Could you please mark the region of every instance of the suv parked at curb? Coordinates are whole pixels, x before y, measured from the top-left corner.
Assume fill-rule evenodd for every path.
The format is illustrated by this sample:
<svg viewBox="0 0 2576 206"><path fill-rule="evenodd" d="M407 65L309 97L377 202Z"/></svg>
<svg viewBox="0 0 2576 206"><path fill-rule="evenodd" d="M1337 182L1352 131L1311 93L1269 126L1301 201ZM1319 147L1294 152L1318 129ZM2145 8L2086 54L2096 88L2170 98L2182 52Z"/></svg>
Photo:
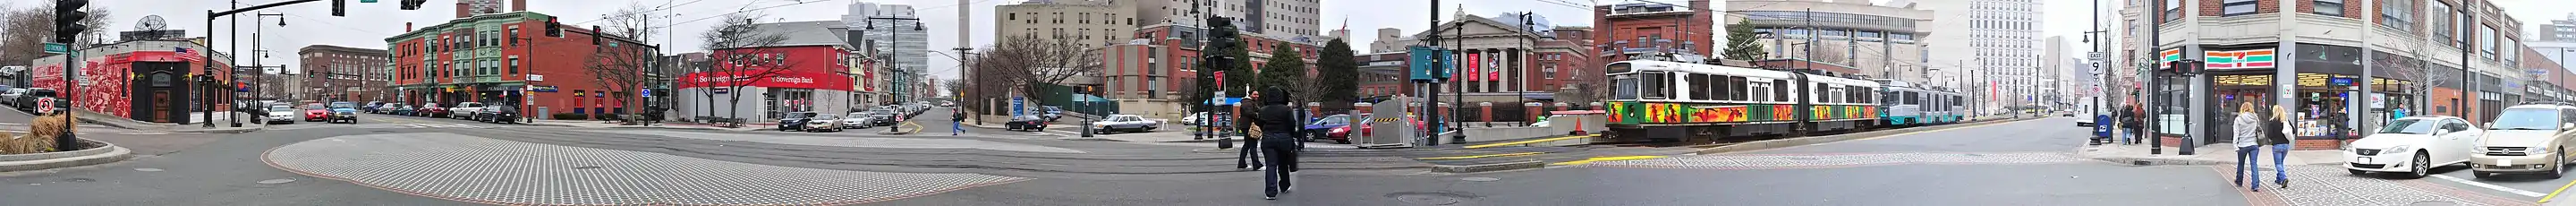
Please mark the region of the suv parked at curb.
<svg viewBox="0 0 2576 206"><path fill-rule="evenodd" d="M2562 176L2570 153L2566 152L2572 139L2576 139L2576 133L2571 133L2571 128L2576 128L2576 105L2558 104L2526 104L2507 108L2484 126L2489 129L2472 148L2471 168L2475 177L2484 178L2505 173L2540 173L2551 180Z"/></svg>

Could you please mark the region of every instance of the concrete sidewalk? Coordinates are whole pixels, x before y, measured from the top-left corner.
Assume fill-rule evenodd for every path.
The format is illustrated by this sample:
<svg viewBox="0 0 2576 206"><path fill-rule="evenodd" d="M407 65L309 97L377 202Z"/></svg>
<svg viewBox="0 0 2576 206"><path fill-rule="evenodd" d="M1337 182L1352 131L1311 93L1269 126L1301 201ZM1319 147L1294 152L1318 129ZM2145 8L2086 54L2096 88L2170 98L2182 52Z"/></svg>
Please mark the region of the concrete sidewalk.
<svg viewBox="0 0 2576 206"><path fill-rule="evenodd" d="M2130 145L2107 144L2095 146L2079 146L2075 152L2083 157L2123 164L2158 165L2232 165L2237 163L2236 149L2229 144L2216 144L2206 145L2196 148L2195 155L2179 155L2180 147L2165 147L2162 154L2149 155L2150 146L2144 144ZM2339 150L2292 150L2282 162L2295 165L2336 165L2345 163ZM2267 146L2259 154L2258 163L2269 164L2272 160L2271 151Z"/></svg>
<svg viewBox="0 0 2576 206"><path fill-rule="evenodd" d="M622 125L618 123L594 120L535 120L527 125L575 127L586 128L643 128L676 129L706 130L717 131L754 131L774 128L775 124L745 124L737 128L728 128L713 124L679 123L658 123L651 126L631 125Z"/></svg>

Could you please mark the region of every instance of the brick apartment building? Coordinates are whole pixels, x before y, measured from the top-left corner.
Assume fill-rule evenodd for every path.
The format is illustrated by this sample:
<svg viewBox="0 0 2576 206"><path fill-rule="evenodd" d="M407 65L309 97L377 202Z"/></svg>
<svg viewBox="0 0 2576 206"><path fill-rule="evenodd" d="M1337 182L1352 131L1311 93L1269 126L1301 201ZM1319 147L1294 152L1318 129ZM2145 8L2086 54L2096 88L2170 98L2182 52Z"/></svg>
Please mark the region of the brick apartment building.
<svg viewBox="0 0 2576 206"><path fill-rule="evenodd" d="M298 50L302 75L291 77L301 82L302 88L295 88L295 92L300 92L310 99L327 102L347 101L352 102L385 101L382 91L389 85L385 83L390 80L383 69L388 62L389 55L386 50L356 48L328 45L309 45Z"/></svg>
<svg viewBox="0 0 2576 206"><path fill-rule="evenodd" d="M435 102L446 106L461 102L521 105L522 112L532 117L545 118L551 113L578 113L591 114L624 112L623 105L610 96L641 95L607 91L584 69L595 53L603 50L647 57L658 56L652 46L627 37L610 35L594 39L599 33L584 26L562 25L560 36L547 36L546 24L556 16L526 11L520 6L510 12L469 15L460 3L456 18L445 23L413 29L385 39L392 54L390 100L416 105Z"/></svg>

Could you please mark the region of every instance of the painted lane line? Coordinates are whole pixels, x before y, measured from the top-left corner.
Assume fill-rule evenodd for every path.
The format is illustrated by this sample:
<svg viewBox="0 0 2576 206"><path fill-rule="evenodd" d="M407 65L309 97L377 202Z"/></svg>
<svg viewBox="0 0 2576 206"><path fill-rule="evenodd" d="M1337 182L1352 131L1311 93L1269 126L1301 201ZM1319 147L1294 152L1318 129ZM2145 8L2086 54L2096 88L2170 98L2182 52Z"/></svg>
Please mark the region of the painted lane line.
<svg viewBox="0 0 2576 206"><path fill-rule="evenodd" d="M1595 157L1582 160L1554 163L1548 164L1554 166L1577 165L1581 165L1593 162L1610 161L1638 160L1649 159L1665 158L1666 156L1607 156L1603 157Z"/></svg>
<svg viewBox="0 0 2576 206"><path fill-rule="evenodd" d="M1436 157L1417 158L1417 159L1430 160L1468 159L1494 157L1524 156L1529 155L1544 154L1544 152L1522 152L1520 153L1514 153L1494 154L1480 155L1458 156Z"/></svg>
<svg viewBox="0 0 2576 206"><path fill-rule="evenodd" d="M2576 186L2576 180L2572 180L2563 185L2552 192L2545 196L2540 200L2536 203L2547 203L2560 194L2567 190L2571 186Z"/></svg>
<svg viewBox="0 0 2576 206"><path fill-rule="evenodd" d="M2481 182L2473 181L2441 174L2436 174L2434 175L2428 175L2436 178L2479 187L2520 195L2531 197L2543 197L2548 194L2505 187Z"/></svg>
<svg viewBox="0 0 2576 206"><path fill-rule="evenodd" d="M1531 144L1535 143L1556 141L1595 137L1600 136L1597 134L1593 134L1589 135L1570 136L1519 141L1498 143L1477 145L1465 146L1466 149L1472 149L1503 146L1512 145Z"/></svg>

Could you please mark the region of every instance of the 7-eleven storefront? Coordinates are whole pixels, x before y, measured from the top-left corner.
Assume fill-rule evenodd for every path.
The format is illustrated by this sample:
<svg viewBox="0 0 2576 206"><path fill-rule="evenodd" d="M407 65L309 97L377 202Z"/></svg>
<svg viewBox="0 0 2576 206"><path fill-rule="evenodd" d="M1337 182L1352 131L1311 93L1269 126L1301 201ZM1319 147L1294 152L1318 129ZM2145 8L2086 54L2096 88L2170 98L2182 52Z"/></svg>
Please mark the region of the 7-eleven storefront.
<svg viewBox="0 0 2576 206"><path fill-rule="evenodd" d="M764 76L749 73L710 72L692 73L675 80L678 88L674 98L679 100L672 110L674 115L695 120L715 118L738 118L747 123L772 123L788 112L812 112L841 115L866 105L855 105L851 98L852 78L841 74L790 70Z"/></svg>

